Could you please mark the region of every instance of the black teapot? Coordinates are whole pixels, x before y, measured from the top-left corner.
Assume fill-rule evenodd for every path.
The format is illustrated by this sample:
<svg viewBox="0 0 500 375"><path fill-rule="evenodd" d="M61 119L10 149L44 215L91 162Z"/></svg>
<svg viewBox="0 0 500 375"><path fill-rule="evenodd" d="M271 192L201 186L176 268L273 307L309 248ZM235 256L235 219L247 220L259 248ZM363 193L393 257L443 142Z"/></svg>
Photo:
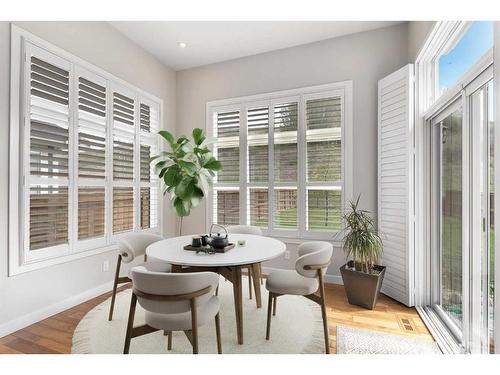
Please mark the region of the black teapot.
<svg viewBox="0 0 500 375"><path fill-rule="evenodd" d="M210 232L208 240L209 244L214 248L219 249L221 249L229 245L228 233L226 228L220 225L216 224L212 224L210 228ZM212 233L212 229L215 227L213 226L218 227L223 229L225 233L225 235L221 235L220 232L216 233Z"/></svg>

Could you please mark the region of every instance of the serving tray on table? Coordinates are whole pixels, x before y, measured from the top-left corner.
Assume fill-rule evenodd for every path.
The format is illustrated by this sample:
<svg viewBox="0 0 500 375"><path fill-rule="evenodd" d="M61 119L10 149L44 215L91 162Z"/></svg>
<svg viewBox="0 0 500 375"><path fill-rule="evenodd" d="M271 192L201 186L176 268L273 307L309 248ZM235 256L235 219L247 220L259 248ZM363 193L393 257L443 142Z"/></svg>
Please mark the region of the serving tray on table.
<svg viewBox="0 0 500 375"><path fill-rule="evenodd" d="M212 253L224 253L234 248L236 244L232 243L229 243L228 245L223 248L215 248L208 246L200 246L196 247L189 244L184 246L184 250L192 251L196 251Z"/></svg>

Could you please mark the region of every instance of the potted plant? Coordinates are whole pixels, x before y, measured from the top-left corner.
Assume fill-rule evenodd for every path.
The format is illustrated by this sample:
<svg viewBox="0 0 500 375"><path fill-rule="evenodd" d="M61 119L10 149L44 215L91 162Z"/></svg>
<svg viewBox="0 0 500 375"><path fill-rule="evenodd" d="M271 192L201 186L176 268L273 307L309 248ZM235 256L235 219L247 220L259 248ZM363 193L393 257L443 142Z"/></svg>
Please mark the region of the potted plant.
<svg viewBox="0 0 500 375"><path fill-rule="evenodd" d="M376 265L383 251L383 244L379 233L375 228L373 219L369 216L369 212L358 208L360 196L356 199L358 200L349 202L349 209L343 216L343 221L345 222L344 235L342 239L344 252L348 260L348 262L340 268L345 290L349 303L370 309L375 307L385 273L385 266Z"/></svg>
<svg viewBox="0 0 500 375"><path fill-rule="evenodd" d="M197 206L203 198L207 196L209 188L213 185L213 179L215 172L222 169L222 165L213 155L207 146L216 140L207 138L203 130L199 128L195 128L192 132L192 140L185 136L181 136L177 139L169 132L162 129L159 133L167 143L170 149L169 151L162 151L150 160L154 164L155 172L163 182L164 187L163 194L170 193L171 203L180 219L179 233L182 235L182 227L183 217L189 216L191 209Z"/></svg>

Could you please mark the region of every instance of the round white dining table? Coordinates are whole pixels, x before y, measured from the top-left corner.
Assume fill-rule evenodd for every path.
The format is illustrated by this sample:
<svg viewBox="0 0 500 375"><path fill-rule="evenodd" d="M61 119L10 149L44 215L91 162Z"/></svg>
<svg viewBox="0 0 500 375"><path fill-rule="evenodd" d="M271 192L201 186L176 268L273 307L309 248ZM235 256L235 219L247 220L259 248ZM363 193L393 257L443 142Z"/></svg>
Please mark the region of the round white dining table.
<svg viewBox="0 0 500 375"><path fill-rule="evenodd" d="M190 250L185 250L184 246L190 244L192 235L170 238L158 241L148 246L146 252L148 260L155 259L172 264L172 272L190 272L209 271L216 272L223 276L233 284L238 343L243 345L242 268L247 268L252 272L257 308L262 307L262 300L260 290L260 263L278 257L286 251L286 245L280 240L256 235L229 233L229 242L237 245L224 253L209 254ZM245 240L245 246L237 246L239 240Z"/></svg>

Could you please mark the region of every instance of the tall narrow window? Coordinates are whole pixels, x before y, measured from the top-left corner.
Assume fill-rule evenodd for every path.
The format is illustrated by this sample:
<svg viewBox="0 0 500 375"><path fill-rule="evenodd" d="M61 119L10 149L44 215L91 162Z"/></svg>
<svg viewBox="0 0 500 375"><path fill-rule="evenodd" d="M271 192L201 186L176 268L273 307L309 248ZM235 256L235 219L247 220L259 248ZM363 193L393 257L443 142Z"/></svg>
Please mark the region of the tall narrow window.
<svg viewBox="0 0 500 375"><path fill-rule="evenodd" d="M159 109L156 105L143 103L141 101L140 108L140 227L143 229L157 228L158 224L158 204L159 196L158 179L150 164L150 158L158 152L158 138L157 134L159 130Z"/></svg>
<svg viewBox="0 0 500 375"><path fill-rule="evenodd" d="M34 250L62 245L67 247L69 242L68 220L69 210L69 175L71 171L70 165L69 146L70 133L69 128L69 63L52 55L33 48L29 58L30 79L29 102L29 157L28 174L26 183L29 188L29 228L27 232L28 239L27 244L29 250Z"/></svg>
<svg viewBox="0 0 500 375"><path fill-rule="evenodd" d="M297 141L298 117L298 102L287 102L274 105L274 177L274 219L273 226L277 229L297 229L297 184L298 164Z"/></svg>
<svg viewBox="0 0 500 375"><path fill-rule="evenodd" d="M247 221L252 225L264 228L268 228L268 188L269 170L268 166L269 160L269 135L269 106L250 107L247 111L247 133L248 155L248 186L247 197L248 195Z"/></svg>
<svg viewBox="0 0 500 375"><path fill-rule="evenodd" d="M106 142L107 138L106 115L106 91L105 84L99 84L81 74L78 78L78 121L77 125L78 133L78 225L78 240L84 240L94 238L102 238L105 234L105 203L106 199L105 188L106 166Z"/></svg>
<svg viewBox="0 0 500 375"><path fill-rule="evenodd" d="M228 110L214 113L215 129L217 140L214 149L214 153L223 166L223 170L218 172L215 181L213 198L214 214L213 221L222 225L240 224L239 196L240 154L239 150L240 110Z"/></svg>
<svg viewBox="0 0 500 375"><path fill-rule="evenodd" d="M134 155L135 131L135 100L118 92L114 92L113 95L113 195L113 233L117 233L126 231L130 231L134 229Z"/></svg>
<svg viewBox="0 0 500 375"><path fill-rule="evenodd" d="M342 195L342 108L341 97L323 97L306 100L305 117L306 126L307 174L307 230L341 230Z"/></svg>

